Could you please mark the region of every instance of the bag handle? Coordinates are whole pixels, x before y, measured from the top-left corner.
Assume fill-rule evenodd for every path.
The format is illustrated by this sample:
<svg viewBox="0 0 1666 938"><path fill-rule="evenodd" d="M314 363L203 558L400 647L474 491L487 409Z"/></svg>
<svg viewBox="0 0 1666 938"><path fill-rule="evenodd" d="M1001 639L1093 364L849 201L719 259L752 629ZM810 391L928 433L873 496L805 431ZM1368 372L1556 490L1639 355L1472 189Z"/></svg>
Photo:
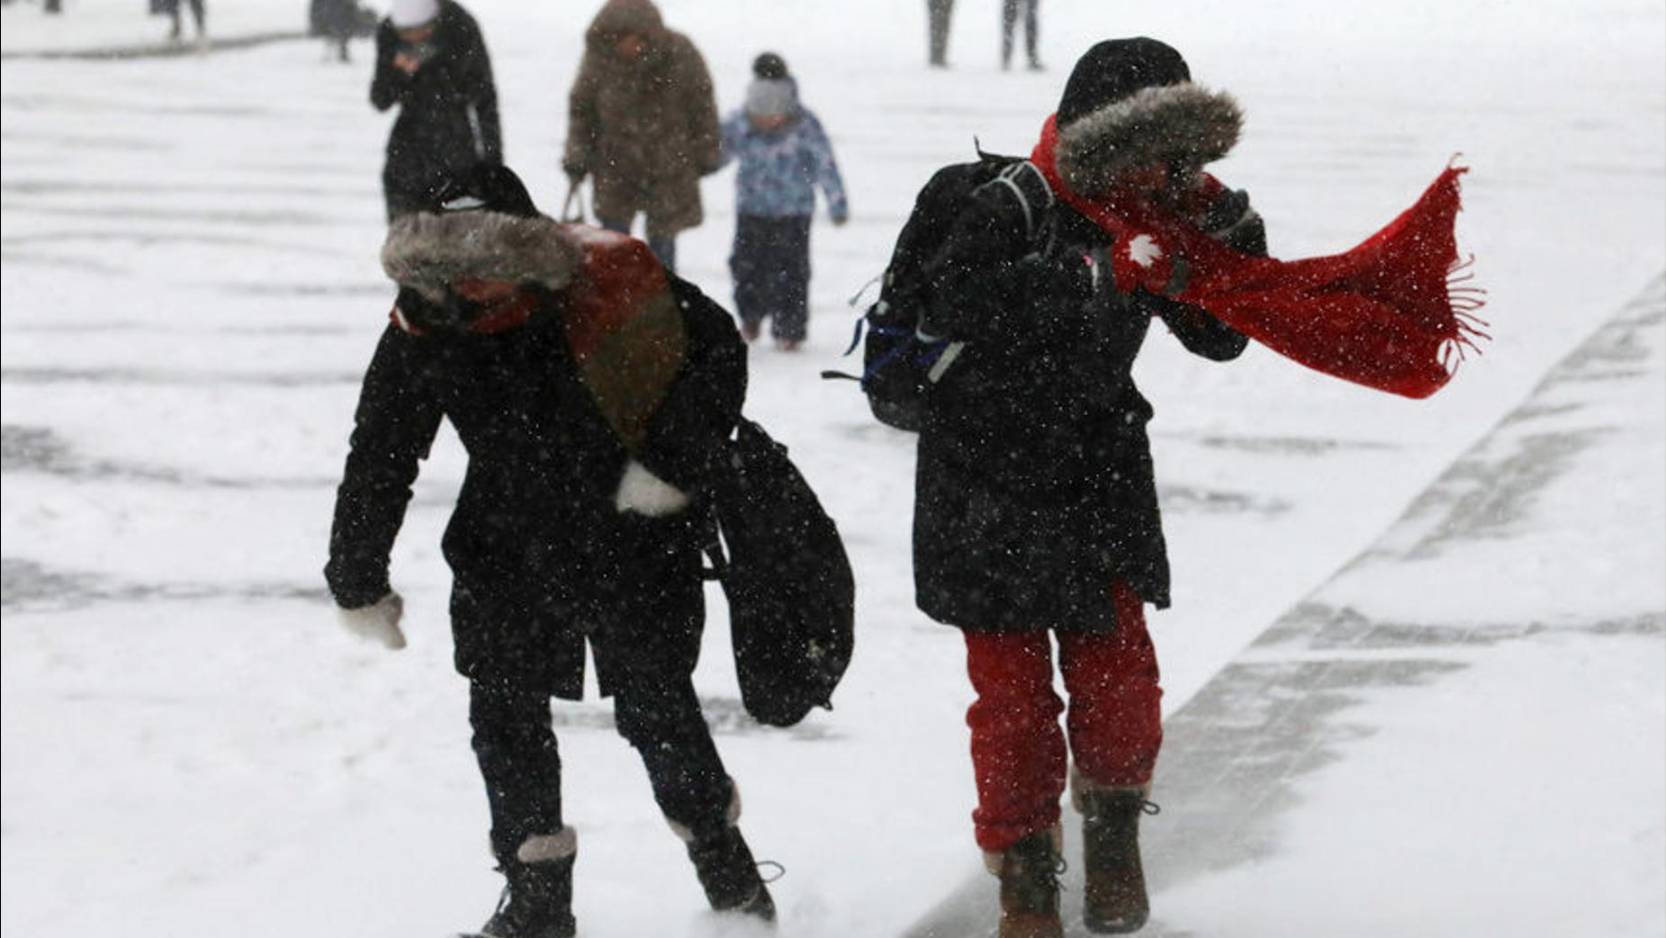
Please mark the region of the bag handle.
<svg viewBox="0 0 1666 938"><path fill-rule="evenodd" d="M570 182L567 195L563 203L560 221L567 224L583 224L586 220L586 212L582 192L582 181Z"/></svg>
<svg viewBox="0 0 1666 938"><path fill-rule="evenodd" d="M708 563L702 564L701 577L703 581L724 581L729 569L729 565L726 551L721 539L720 525L714 506L709 506L702 525L705 542L701 548L702 552Z"/></svg>

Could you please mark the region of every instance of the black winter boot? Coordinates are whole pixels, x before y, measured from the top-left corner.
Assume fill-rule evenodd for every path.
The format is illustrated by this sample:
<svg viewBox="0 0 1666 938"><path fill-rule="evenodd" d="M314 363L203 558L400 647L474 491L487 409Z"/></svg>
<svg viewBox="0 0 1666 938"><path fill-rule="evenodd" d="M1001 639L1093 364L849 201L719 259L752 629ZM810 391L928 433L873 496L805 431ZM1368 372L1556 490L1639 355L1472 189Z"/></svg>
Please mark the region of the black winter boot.
<svg viewBox="0 0 1666 938"><path fill-rule="evenodd" d="M1063 938L1064 934L1059 908L1059 875L1064 866L1059 853L1059 837L1056 828L1030 834L1001 853L986 855L986 863L999 878L1001 915L998 934L1000 938Z"/></svg>
<svg viewBox="0 0 1666 938"><path fill-rule="evenodd" d="M507 882L496 911L479 931L458 938L573 938L576 933L576 922L571 910L572 898L572 875L576 853L569 847L565 855L554 858L536 858L531 863L518 858L528 852L524 844L519 855L501 864ZM539 841L557 841L561 835L528 838L529 845Z"/></svg>
<svg viewBox="0 0 1666 938"><path fill-rule="evenodd" d="M1138 931L1149 918L1149 904L1138 841L1138 828L1141 813L1157 814L1157 805L1146 800L1145 788L1099 788L1077 791L1075 800L1083 815L1084 869L1085 878L1084 921L1090 931L1103 934L1120 934Z"/></svg>
<svg viewBox="0 0 1666 938"><path fill-rule="evenodd" d="M717 835L688 841L688 853L711 906L716 911L746 914L771 922L775 921L776 911L772 898L758 872L757 865L749 848L737 827L730 826L722 829Z"/></svg>

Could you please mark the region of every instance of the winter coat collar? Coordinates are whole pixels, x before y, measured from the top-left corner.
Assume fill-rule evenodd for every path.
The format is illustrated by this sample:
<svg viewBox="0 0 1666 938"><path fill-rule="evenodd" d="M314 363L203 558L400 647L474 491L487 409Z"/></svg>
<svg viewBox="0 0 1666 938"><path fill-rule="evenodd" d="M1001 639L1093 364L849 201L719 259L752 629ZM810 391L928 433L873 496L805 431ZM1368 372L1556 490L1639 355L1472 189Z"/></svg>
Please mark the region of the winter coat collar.
<svg viewBox="0 0 1666 938"><path fill-rule="evenodd" d="M1167 86L1145 88L1072 121L1059 132L1057 159L1059 175L1070 190L1083 197L1103 196L1121 173L1156 163L1181 163L1196 167L1223 158L1237 142L1243 122L1242 110L1231 94L1211 90L1187 81Z"/></svg>

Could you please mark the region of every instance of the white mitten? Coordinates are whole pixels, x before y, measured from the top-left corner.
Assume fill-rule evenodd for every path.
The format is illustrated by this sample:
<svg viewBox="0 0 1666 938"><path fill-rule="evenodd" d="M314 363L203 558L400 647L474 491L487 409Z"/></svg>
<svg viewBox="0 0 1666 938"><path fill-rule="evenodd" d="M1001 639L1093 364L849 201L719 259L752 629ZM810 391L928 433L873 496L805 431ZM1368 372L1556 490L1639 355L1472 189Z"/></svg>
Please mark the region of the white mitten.
<svg viewBox="0 0 1666 938"><path fill-rule="evenodd" d="M633 512L652 517L661 517L675 514L688 506L690 500L687 494L656 476L635 460L630 460L627 465L620 482L615 499L616 510L620 512Z"/></svg>
<svg viewBox="0 0 1666 938"><path fill-rule="evenodd" d="M350 609L338 607L337 612L341 625L350 633L363 640L377 642L390 649L397 650L406 647L406 639L399 625L403 607L402 597L396 592L391 591L374 604Z"/></svg>

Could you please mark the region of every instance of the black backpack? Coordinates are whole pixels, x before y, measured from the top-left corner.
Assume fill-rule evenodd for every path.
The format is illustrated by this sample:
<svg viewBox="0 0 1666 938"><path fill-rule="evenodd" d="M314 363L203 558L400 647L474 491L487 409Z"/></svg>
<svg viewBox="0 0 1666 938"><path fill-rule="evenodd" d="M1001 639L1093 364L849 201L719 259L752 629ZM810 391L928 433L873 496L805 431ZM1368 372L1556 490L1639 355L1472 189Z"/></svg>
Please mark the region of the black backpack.
<svg viewBox="0 0 1666 938"><path fill-rule="evenodd" d="M773 726L794 726L816 706L831 709L831 697L850 660L853 651L854 579L838 529L781 445L755 423L742 418L724 456L728 463L718 475L712 498L721 545L715 541L706 550L730 606L732 641L743 706L758 721Z"/></svg>
<svg viewBox="0 0 1666 938"><path fill-rule="evenodd" d="M1036 238L1055 197L1034 164L1020 158L987 154L978 150L978 161L951 165L938 170L918 194L909 217L897 239L890 262L884 273L879 300L868 308L858 327L850 351L863 342L863 372L860 377L829 371L823 378L858 378L875 417L887 425L907 431L918 431L924 422L928 392L939 382L964 350L964 343L946 341L921 333L920 325L930 297L928 269L974 190L997 181L1018 200L1029 223L1030 238Z"/></svg>

